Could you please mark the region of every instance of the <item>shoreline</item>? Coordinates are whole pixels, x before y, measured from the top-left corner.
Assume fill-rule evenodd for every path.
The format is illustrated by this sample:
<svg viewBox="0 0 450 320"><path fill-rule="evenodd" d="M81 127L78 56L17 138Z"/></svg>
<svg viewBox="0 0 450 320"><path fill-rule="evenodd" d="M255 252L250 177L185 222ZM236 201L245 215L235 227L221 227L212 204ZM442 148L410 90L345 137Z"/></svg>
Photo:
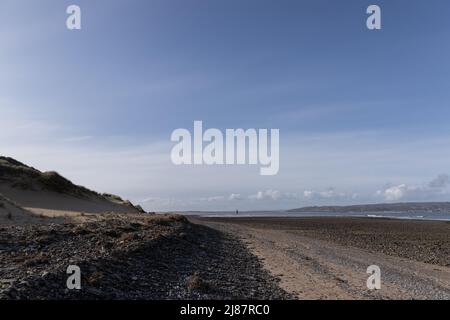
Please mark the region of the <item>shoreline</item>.
<svg viewBox="0 0 450 320"><path fill-rule="evenodd" d="M237 215L232 213L206 212L204 214L198 213L178 213L187 217L208 218L227 218L231 219L235 218L237 219L242 218L246 219L250 218L261 219L267 218L274 219L296 219L323 218L341 218L346 219L357 218L397 220L416 221L435 221L450 222L450 218L426 218L421 216L411 217L405 217L387 216L372 214L363 214L365 215L357 214L353 215L349 214L348 215L342 214L297 214L293 213L269 214L258 214L258 211L252 211L248 213L242 212Z"/></svg>

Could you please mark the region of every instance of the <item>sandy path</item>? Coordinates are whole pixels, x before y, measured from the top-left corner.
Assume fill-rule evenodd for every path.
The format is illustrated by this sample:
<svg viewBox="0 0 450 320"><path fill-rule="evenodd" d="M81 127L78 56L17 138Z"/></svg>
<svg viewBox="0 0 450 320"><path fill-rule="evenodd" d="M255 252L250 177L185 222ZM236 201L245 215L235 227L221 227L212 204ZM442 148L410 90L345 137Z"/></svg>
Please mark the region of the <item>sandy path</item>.
<svg viewBox="0 0 450 320"><path fill-rule="evenodd" d="M422 263L401 258L375 253L352 247L345 247L328 242L303 236L286 230L259 229L248 225L200 220L195 223L200 223L219 230L231 233L245 242L255 255L263 260L265 268L281 279L280 287L302 299L450 299L450 268ZM368 265L377 265L381 268L382 278L382 285L381 290L367 290L366 281L369 276L366 272Z"/></svg>

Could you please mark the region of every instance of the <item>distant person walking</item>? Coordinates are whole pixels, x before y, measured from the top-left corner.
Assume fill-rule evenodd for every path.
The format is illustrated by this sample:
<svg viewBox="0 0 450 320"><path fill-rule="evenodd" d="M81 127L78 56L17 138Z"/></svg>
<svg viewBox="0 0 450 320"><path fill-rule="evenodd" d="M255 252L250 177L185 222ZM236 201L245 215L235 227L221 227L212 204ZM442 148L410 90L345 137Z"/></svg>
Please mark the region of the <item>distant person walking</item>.
<svg viewBox="0 0 450 320"><path fill-rule="evenodd" d="M239 213L238 209L237 211L236 209L236 215L240 214Z"/></svg>

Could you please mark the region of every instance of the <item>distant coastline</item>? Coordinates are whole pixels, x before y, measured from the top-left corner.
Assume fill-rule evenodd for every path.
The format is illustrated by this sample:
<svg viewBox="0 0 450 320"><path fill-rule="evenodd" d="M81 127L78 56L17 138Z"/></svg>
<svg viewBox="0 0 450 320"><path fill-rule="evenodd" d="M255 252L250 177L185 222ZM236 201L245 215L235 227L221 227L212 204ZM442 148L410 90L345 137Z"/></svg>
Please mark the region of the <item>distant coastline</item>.
<svg viewBox="0 0 450 320"><path fill-rule="evenodd" d="M178 212L181 214L193 216L214 217L356 217L379 218L395 219L416 220L431 220L450 221L450 202L411 202L407 203L374 204L343 206L317 206L305 207L287 210L276 210L242 211L237 215L234 211L192 211Z"/></svg>
<svg viewBox="0 0 450 320"><path fill-rule="evenodd" d="M408 212L413 213L430 212L437 213L450 213L450 202L406 202L402 203L391 203L371 204L361 205L339 206L315 206L305 207L288 210L288 212L332 212L339 213L362 212Z"/></svg>

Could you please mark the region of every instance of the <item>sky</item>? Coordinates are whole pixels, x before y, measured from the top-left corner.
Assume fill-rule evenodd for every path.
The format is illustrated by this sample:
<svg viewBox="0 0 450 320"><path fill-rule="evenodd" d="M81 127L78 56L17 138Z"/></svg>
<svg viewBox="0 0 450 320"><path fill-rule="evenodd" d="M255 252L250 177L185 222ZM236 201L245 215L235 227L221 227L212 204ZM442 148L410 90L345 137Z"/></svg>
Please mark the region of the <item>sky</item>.
<svg viewBox="0 0 450 320"><path fill-rule="evenodd" d="M411 201L449 201L450 147L450 62L450 5L449 1L363 0L245 0L43 0L37 1L1 0L0 8L0 154L12 157L42 170L55 170L78 184L103 192L117 193L153 211L188 210L273 210L315 205ZM280 170L276 176L260 176L258 166L176 166L171 162L172 132L180 127L192 130L195 120L201 120L206 128L230 129L271 128L280 129ZM73 3L81 7L83 29L69 31L66 27L66 8ZM382 10L382 30L367 30L367 6L377 4Z"/></svg>

